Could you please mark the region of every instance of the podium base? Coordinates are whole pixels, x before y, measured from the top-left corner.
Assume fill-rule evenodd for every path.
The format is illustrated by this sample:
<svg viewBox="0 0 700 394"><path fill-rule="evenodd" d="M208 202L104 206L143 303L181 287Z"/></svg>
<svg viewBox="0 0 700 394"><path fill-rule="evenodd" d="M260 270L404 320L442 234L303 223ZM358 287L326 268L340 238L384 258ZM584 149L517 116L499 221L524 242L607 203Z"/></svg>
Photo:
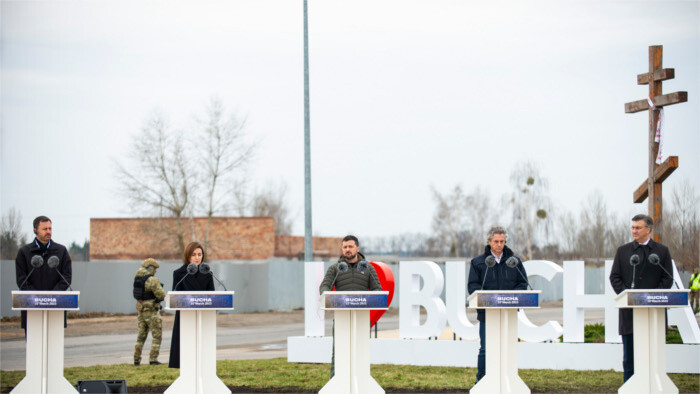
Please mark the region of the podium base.
<svg viewBox="0 0 700 394"><path fill-rule="evenodd" d="M195 393L230 394L231 390L215 375L211 376L203 377L196 382L192 379L188 379L181 375L168 388L163 394L190 394Z"/></svg>
<svg viewBox="0 0 700 394"><path fill-rule="evenodd" d="M385 392L379 384L370 376L360 379L355 378L352 384L348 381L344 381L341 377L336 375L329 381L324 386L319 392L319 394L384 394Z"/></svg>
<svg viewBox="0 0 700 394"><path fill-rule="evenodd" d="M502 376L502 379L499 383L497 375L490 379L487 373L475 386L473 386L469 391L470 394L477 394L482 393L486 394L495 393L508 393L529 394L531 391L518 375L514 375Z"/></svg>
<svg viewBox="0 0 700 394"><path fill-rule="evenodd" d="M640 393L659 394L678 394L679 390L678 389L666 374L658 374L654 376L646 376L639 374L635 374L617 390L619 394L636 394Z"/></svg>

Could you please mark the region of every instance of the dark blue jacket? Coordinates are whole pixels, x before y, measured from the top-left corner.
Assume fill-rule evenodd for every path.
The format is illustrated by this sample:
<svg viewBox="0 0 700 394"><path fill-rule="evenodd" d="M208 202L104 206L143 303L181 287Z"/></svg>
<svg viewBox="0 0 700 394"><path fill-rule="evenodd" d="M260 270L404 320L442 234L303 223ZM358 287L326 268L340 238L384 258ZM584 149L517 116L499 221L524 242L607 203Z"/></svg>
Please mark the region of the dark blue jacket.
<svg viewBox="0 0 700 394"><path fill-rule="evenodd" d="M516 256L519 264L514 268L507 267L505 263L508 258L514 255L511 249L505 246L503 252L500 262L493 267L487 269L485 262L486 257L491 255L491 251L490 246L486 245L484 254L472 259L468 279L468 290L469 294L479 290L527 290L527 282L525 279L527 275L521 260ZM478 321L484 321L485 316L483 308L476 311ZM486 279L484 281L484 275L486 275ZM520 273L516 272L520 269Z"/></svg>

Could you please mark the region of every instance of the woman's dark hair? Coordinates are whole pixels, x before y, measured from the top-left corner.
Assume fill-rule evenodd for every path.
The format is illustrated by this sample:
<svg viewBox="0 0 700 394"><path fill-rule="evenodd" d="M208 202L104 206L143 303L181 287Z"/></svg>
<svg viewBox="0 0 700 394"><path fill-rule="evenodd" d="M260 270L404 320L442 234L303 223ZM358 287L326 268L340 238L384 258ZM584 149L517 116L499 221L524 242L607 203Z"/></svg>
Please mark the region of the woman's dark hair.
<svg viewBox="0 0 700 394"><path fill-rule="evenodd" d="M203 247L200 243L195 241L196 242L192 242L187 245L184 251L183 260L183 265L186 265L190 263L190 258L194 251L198 248L202 250L202 262L206 261L206 255L205 251Z"/></svg>

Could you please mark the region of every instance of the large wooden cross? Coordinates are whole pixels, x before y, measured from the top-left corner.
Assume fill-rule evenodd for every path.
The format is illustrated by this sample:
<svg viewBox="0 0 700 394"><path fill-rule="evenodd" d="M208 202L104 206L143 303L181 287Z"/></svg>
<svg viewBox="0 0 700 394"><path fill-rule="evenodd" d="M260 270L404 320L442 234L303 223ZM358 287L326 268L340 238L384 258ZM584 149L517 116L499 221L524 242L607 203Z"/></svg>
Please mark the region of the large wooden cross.
<svg viewBox="0 0 700 394"><path fill-rule="evenodd" d="M649 97L657 109L652 109L646 99L636 101L625 104L625 113L632 113L649 110L649 176L636 190L633 194L633 203L642 203L648 196L648 214L654 219L654 232L653 239L661 243L663 227L662 204L662 183L678 166L678 156L669 157L659 165L655 163L660 143L655 142L656 128L659 116L659 108L665 106L687 101L687 92L683 91L662 95L662 81L674 78L675 73L674 69L662 69L662 62L663 46L649 46L649 72L637 75L637 84L642 85L649 84Z"/></svg>

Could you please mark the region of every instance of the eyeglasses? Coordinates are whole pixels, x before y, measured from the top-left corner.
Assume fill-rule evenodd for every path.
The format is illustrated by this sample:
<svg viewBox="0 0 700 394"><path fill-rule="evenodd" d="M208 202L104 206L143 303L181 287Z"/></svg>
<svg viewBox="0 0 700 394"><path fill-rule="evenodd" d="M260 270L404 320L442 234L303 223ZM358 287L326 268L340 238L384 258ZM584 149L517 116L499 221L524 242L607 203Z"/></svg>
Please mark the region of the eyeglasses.
<svg viewBox="0 0 700 394"><path fill-rule="evenodd" d="M634 230L640 230L646 227L647 226L632 226L631 229Z"/></svg>

